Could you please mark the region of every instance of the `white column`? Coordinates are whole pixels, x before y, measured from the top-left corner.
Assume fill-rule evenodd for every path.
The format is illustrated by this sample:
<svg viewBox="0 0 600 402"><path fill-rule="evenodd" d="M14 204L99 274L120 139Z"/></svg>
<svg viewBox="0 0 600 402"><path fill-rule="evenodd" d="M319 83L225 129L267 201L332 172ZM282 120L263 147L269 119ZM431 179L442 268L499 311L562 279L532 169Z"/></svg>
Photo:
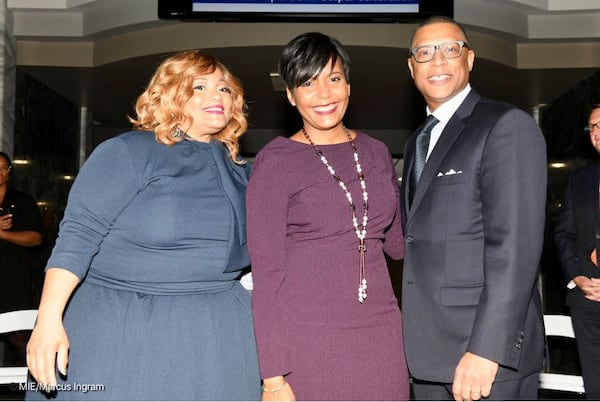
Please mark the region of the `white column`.
<svg viewBox="0 0 600 402"><path fill-rule="evenodd" d="M91 117L86 106L81 106L79 112L79 139L78 162L78 169L80 169L86 159L88 155L88 132L91 126Z"/></svg>
<svg viewBox="0 0 600 402"><path fill-rule="evenodd" d="M12 32L12 16L6 6L6 0L0 0L0 104L0 149L13 156L14 144L15 101L16 75L16 66L15 41Z"/></svg>

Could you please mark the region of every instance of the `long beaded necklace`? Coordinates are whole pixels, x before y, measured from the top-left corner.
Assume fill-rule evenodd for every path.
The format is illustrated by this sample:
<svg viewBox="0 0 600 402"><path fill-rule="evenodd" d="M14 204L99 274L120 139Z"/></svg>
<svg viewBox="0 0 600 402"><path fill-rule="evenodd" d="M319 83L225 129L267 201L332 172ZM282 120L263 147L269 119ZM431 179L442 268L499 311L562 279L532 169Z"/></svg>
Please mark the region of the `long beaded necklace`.
<svg viewBox="0 0 600 402"><path fill-rule="evenodd" d="M362 192L363 204L363 211L362 224L359 224L356 214L356 208L353 202L352 196L346 185L337 174L320 149L314 143L303 127L302 132L310 144L314 149L317 155L341 188L345 192L349 205L352 216L352 220L356 235L359 240L359 244L357 248L359 253L359 274L358 301L362 304L367 297L367 282L365 272L365 254L367 249L364 241L366 237L368 218L368 196L365 179L359 160L357 149L348 130L344 128L345 132L348 137L351 146L356 167L357 176L359 180Z"/></svg>

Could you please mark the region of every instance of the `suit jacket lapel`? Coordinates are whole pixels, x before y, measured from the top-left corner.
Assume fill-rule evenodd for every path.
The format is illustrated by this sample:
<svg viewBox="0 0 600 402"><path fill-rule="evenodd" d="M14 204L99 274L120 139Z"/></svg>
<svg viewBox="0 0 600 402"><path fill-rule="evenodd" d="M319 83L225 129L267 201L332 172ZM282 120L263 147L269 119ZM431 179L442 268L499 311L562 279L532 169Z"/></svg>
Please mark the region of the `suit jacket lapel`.
<svg viewBox="0 0 600 402"><path fill-rule="evenodd" d="M403 199L403 204L405 211L405 216L409 216L410 212L410 207L409 209L410 201L410 179L414 165L415 148L415 142L416 136L414 132L407 142L405 146L404 154L405 164L405 168L403 172L403 176L402 187L403 191L402 195ZM403 221L403 226L405 223Z"/></svg>
<svg viewBox="0 0 600 402"><path fill-rule="evenodd" d="M595 217L592 229L596 235L594 238L594 242L596 251L600 250L600 241L597 237L597 234L600 230L600 216L599 197L600 163L598 163L589 178L589 183L585 183L585 187L589 189L589 194L584 201L589 203L591 211L595 211L593 215ZM581 218L588 220L588 216L587 208L583 208L579 215L586 215ZM577 209L575 209L576 213Z"/></svg>
<svg viewBox="0 0 600 402"><path fill-rule="evenodd" d="M475 106L482 97L472 88L469 94L451 118L441 134L425 165L419 182L415 191L412 204L408 211L409 220L413 216L413 212L416 211L432 182L435 178L441 163L449 151L452 145L463 130L465 126L464 119L470 116ZM410 171L414 162L414 150L411 154L412 160L410 164Z"/></svg>

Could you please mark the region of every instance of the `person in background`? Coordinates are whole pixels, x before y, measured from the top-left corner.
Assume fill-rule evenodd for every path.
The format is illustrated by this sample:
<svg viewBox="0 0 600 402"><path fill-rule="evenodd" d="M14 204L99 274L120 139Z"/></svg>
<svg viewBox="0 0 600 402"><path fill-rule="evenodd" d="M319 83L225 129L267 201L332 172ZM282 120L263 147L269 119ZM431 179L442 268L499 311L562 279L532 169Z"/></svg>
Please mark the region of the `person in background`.
<svg viewBox="0 0 600 402"><path fill-rule="evenodd" d="M33 248L41 245L43 239L40 213L35 201L30 195L17 190L9 185L13 168L11 158L4 152L0 152L0 275L2 279L0 283L0 312L36 308L33 282L35 265L35 259L32 254ZM26 346L29 336L29 331L12 333L2 337L6 342L12 355L12 361L7 363L21 366L26 364Z"/></svg>
<svg viewBox="0 0 600 402"><path fill-rule="evenodd" d="M335 38L316 32L301 34L286 45L279 59L280 75L285 83L288 100L302 116L303 126L289 138L278 137L265 146L256 156L247 194L248 236L254 284L253 309L263 387L263 400L406 400L410 395L402 340L401 316L391 282L384 253L395 259L403 258L403 245L399 206L399 188L389 149L384 144L360 131L346 128L343 121L350 97L350 60L346 51Z"/></svg>
<svg viewBox="0 0 600 402"><path fill-rule="evenodd" d="M55 399L168 400L257 400L260 396L260 382L249 295L237 280L242 269L249 265L245 229L245 191L250 168L240 157L238 140L247 127L242 85L224 65L211 56L194 49L172 55L163 61L136 103L136 117L130 119L137 131L128 132L106 141L97 147L83 166L72 187L57 241L48 263L37 321L28 345L27 358L30 372L41 388L27 391L26 399L44 399L47 390L55 389ZM82 384L89 389L76 388L74 384Z"/></svg>
<svg viewBox="0 0 600 402"><path fill-rule="evenodd" d="M536 281L544 237L547 171L545 140L533 117L514 106L482 97L469 85L469 76L474 64L475 54L461 25L448 17L434 16L423 22L413 34L407 63L414 83L425 99L429 124L413 133L405 145L402 190L405 255L402 288L402 308L406 353L416 400L478 400L482 398L501 400L537 399L538 377L544 358L543 312Z"/></svg>
<svg viewBox="0 0 600 402"><path fill-rule="evenodd" d="M600 164L596 163L572 173L569 178L554 234L557 253L568 289L565 303L569 306L573 324L584 383L586 398L592 400L600 400L600 383L597 378L600 368L600 271L597 260L597 251L600 244L600 201L599 197L600 185ZM600 153L600 104L595 104L592 108L585 131L589 134L592 146Z"/></svg>

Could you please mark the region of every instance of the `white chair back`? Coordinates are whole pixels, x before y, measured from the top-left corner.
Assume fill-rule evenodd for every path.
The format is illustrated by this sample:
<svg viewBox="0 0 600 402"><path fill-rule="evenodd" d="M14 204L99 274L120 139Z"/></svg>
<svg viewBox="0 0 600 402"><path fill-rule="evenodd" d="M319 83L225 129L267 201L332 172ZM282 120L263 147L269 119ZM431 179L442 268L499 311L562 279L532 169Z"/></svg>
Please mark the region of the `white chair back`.
<svg viewBox="0 0 600 402"><path fill-rule="evenodd" d="M37 310L19 310L4 313L0 313L0 334L10 333L15 331L32 330L34 326L37 315ZM0 384L26 383L27 379L27 367L0 367Z"/></svg>
<svg viewBox="0 0 600 402"><path fill-rule="evenodd" d="M557 373L541 372L539 380L539 388L549 390L571 392L580 394L584 394L585 392L582 376L578 375L564 374ZM561 337L575 339L575 336L570 316L560 315L544 315L544 321L546 332L546 337Z"/></svg>

